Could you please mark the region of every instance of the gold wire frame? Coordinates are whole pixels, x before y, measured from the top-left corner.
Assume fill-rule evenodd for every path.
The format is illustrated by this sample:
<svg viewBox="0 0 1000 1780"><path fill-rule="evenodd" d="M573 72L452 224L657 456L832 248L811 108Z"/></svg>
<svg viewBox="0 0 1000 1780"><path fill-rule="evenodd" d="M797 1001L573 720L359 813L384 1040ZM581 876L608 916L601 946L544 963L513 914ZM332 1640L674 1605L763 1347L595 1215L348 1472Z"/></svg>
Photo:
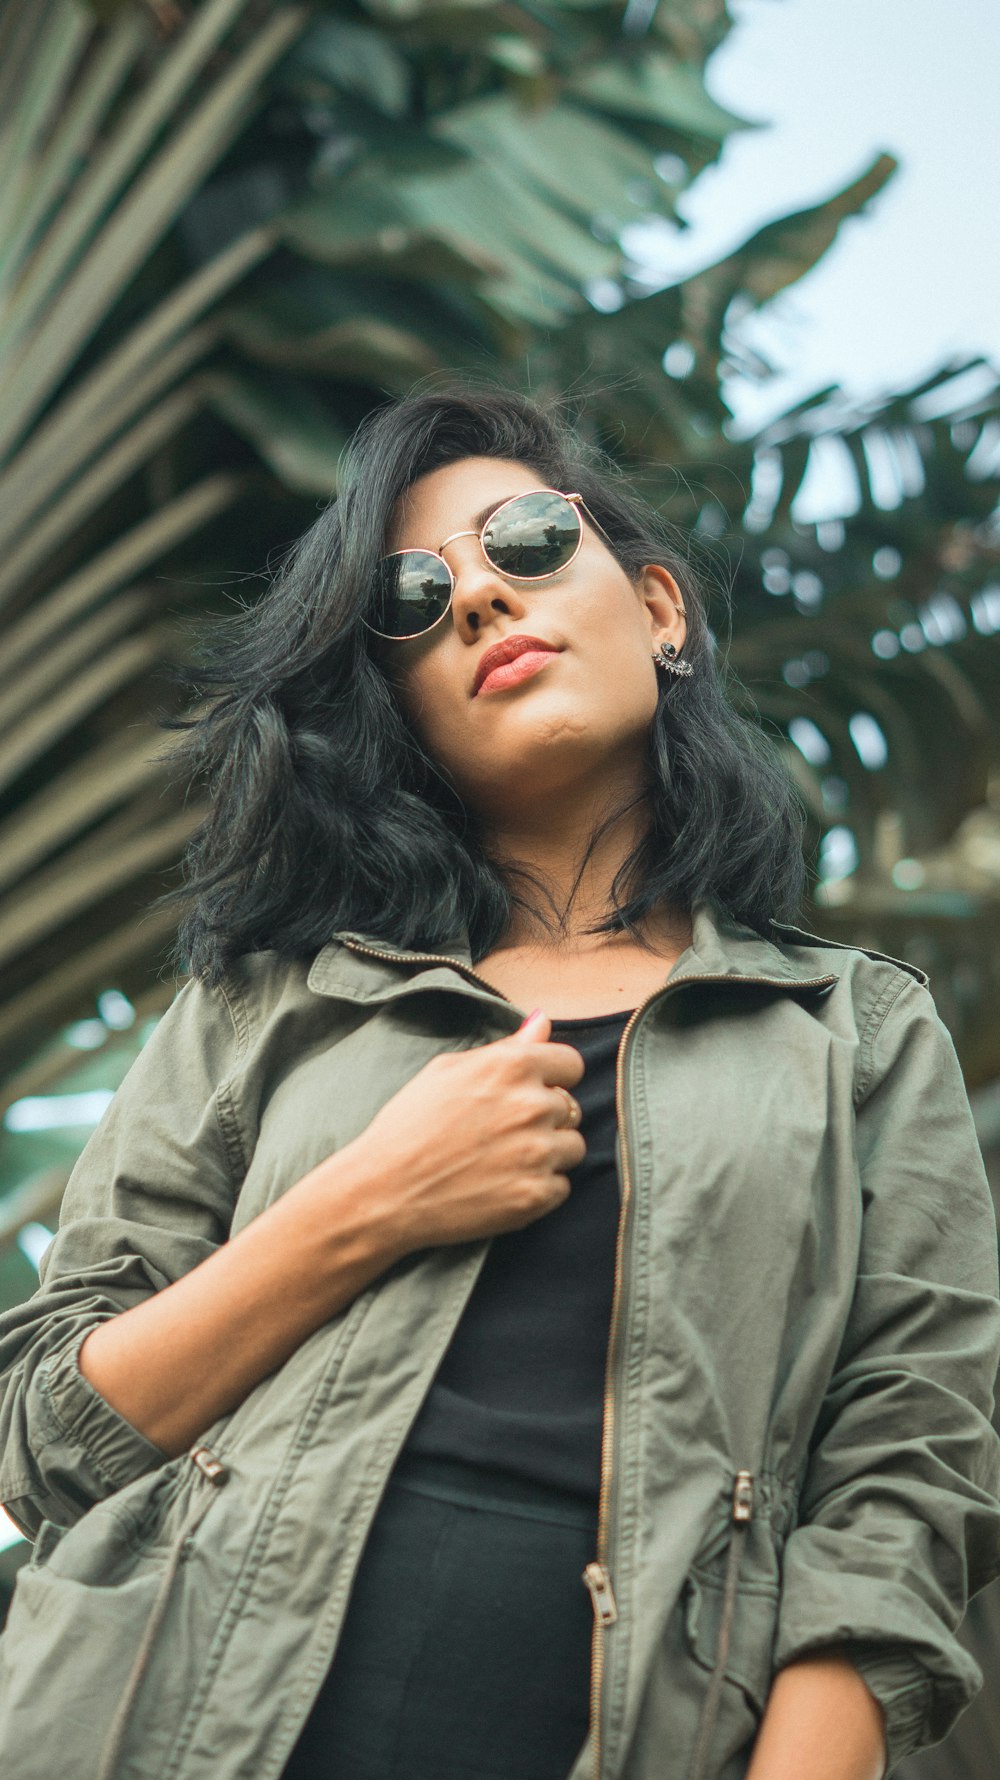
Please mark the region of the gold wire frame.
<svg viewBox="0 0 1000 1780"><path fill-rule="evenodd" d="M546 487L524 491L502 502L490 515L478 533L473 529L457 532L447 537L437 551L409 549L389 553L381 559L382 563L407 555L419 555L435 557L442 563L449 577L450 586L448 600L442 612L428 625L419 631L402 635L381 632L364 619L365 626L374 634L387 641L406 641L425 636L444 620L451 608L456 583L454 573L441 552L447 544L462 536L477 536L485 559L491 568L506 580L526 583L534 583L547 580L569 568L576 559L583 545L584 527L578 508L582 508L597 529L602 530L578 492L569 494L557 489ZM483 535L506 509L517 502L543 493L556 495L573 506L579 526L579 536L571 555L555 569L536 576L518 576L502 570L490 559L483 542Z"/></svg>

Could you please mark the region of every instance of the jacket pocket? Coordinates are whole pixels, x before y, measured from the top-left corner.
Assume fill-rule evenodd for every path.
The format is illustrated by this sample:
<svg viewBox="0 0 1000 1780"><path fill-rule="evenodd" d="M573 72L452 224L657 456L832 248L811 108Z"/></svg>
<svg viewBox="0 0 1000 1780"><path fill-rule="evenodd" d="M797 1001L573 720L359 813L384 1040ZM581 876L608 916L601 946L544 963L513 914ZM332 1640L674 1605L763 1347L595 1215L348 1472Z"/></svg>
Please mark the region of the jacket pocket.
<svg viewBox="0 0 1000 1780"><path fill-rule="evenodd" d="M125 1691L139 1645L153 1609L160 1580L159 1570L150 1569L107 1588L75 1581L42 1564L28 1563L18 1571L6 1625L0 1640L0 1742L4 1771L23 1780L51 1780L57 1773L65 1780L94 1780L119 1699Z"/></svg>
<svg viewBox="0 0 1000 1780"><path fill-rule="evenodd" d="M687 1574L658 1639L641 1698L627 1774L635 1780L691 1780L700 1773L700 1780L745 1780L770 1685L770 1659L777 1613L776 1591L737 1593L730 1645L713 1704L712 1692L723 1611L722 1564L708 1575L696 1564Z"/></svg>
<svg viewBox="0 0 1000 1780"><path fill-rule="evenodd" d="M68 1529L46 1520L40 1527L30 1560L18 1570L0 1649L0 1748L3 1770L21 1780L95 1780L110 1769L116 1780L131 1780L146 1770L116 1759L123 1717L183 1556L186 1540L207 1509L214 1494L206 1473L195 1474L188 1454L165 1470L140 1502L107 1497Z"/></svg>
<svg viewBox="0 0 1000 1780"><path fill-rule="evenodd" d="M723 1673L724 1681L739 1689L753 1718L747 1722L752 1734L763 1715L773 1678L773 1653L777 1627L778 1589L767 1584L741 1582L736 1594L730 1642ZM682 1593L685 1632L689 1650L699 1667L710 1674L716 1667L723 1613L722 1579L696 1565L686 1578Z"/></svg>

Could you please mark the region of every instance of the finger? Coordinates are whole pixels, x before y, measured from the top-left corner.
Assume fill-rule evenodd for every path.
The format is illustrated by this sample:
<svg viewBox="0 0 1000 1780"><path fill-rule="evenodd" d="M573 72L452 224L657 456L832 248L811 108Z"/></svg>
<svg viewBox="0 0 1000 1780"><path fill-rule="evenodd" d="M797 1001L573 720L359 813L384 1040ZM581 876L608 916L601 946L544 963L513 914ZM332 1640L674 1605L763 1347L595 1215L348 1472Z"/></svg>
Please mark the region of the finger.
<svg viewBox="0 0 1000 1780"><path fill-rule="evenodd" d="M573 1130L568 1127L560 1127L553 1145L553 1166L560 1171L569 1171L579 1166L586 1154L586 1143L579 1131Z"/></svg>
<svg viewBox="0 0 1000 1780"><path fill-rule="evenodd" d="M537 1053L543 1081L547 1086L573 1088L581 1081L585 1072L584 1058L575 1047L561 1042L548 1042L541 1045Z"/></svg>
<svg viewBox="0 0 1000 1780"><path fill-rule="evenodd" d="M551 1029L551 1021L542 1009L534 1009L525 1019L512 1037L523 1041L534 1042L547 1040Z"/></svg>
<svg viewBox="0 0 1000 1780"><path fill-rule="evenodd" d="M582 1121L582 1112L579 1104L566 1088L557 1084L553 1089L553 1093L558 1097L558 1103L560 1111L557 1121L557 1126L566 1126L572 1129L578 1128Z"/></svg>

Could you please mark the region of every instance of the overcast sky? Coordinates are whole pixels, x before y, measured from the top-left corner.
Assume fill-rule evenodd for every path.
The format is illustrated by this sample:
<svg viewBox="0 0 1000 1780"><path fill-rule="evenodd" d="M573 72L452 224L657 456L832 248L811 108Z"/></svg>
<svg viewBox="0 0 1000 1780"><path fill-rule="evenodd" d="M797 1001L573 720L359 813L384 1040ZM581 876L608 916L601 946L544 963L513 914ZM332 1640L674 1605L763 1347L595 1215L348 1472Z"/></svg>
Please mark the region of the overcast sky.
<svg viewBox="0 0 1000 1780"><path fill-rule="evenodd" d="M720 102L767 128L734 133L717 166L705 171L679 204L692 229L645 236L644 258L668 284L721 257L767 221L826 198L858 175L881 149L895 154L902 166L862 217L847 221L821 264L747 324L747 337L783 368L781 376L761 390L743 382L726 385L740 433L749 433L814 389L836 382L857 396L906 387L956 354L983 353L1000 368L1000 205L997 170L1000 159L1000 3L991 0L815 0L729 0L734 28L706 68L707 87Z"/></svg>

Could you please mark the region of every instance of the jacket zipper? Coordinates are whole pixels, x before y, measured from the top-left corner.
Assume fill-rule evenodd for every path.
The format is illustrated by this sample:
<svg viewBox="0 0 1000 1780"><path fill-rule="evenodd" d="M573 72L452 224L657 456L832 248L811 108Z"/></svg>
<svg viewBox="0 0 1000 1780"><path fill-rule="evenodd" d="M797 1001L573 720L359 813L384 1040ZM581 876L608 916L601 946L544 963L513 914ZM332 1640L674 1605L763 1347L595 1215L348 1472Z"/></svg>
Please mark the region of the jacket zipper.
<svg viewBox="0 0 1000 1780"><path fill-rule="evenodd" d="M594 1755L594 1780L600 1780L600 1741L599 1720L603 1662L602 1628L614 1623L618 1616L607 1558L607 1510L612 1464L614 1405L612 1377L614 1347L620 1303L625 1215L630 1188L626 1143L622 1131L622 1198L617 1229L611 1318L605 1376L600 1487L596 1559L588 1563L581 1576L591 1595L595 1619L592 1641L590 1703L590 1733ZM621 1130L623 1064L626 1042L639 1017L655 996L651 996L629 1018L620 1040L616 1069L616 1110ZM410 961L452 965L465 976L496 995L501 994L465 962L435 954L410 954ZM404 957L370 948L348 937L343 943L351 949L387 961L405 962Z"/></svg>
<svg viewBox="0 0 1000 1780"><path fill-rule="evenodd" d="M631 1193L631 1176L624 1118L624 1066L628 1041L642 1013L655 997L649 997L630 1017L622 1033L616 1063L615 1100L619 1139L622 1190L616 1237L612 1303L606 1356L596 1556L583 1570L583 1579L591 1594L594 1616L591 1653L590 1727L594 1780L599 1780L601 1763L600 1710L604 1663L603 1630L617 1620L618 1614L608 1562L608 1508L613 1470L615 1430L614 1373L617 1352L624 1255L624 1234Z"/></svg>
<svg viewBox="0 0 1000 1780"><path fill-rule="evenodd" d="M593 1762L593 1780L601 1780L601 1700L604 1658L602 1631L619 1618L608 1559L608 1510L614 1465L615 1423L615 1381L624 1267L624 1237L631 1194L631 1176L624 1105L624 1081L627 1046L639 1020L653 1002L688 983L744 983L787 989L789 980L763 976L724 976L701 973L682 976L660 987L631 1014L620 1039L616 1068L616 1110L620 1142L622 1193L616 1240L612 1302L605 1373L600 1484L595 1559L587 1564L581 1576L591 1595L595 1621L592 1633L590 1708L590 1734ZM739 1559L753 1507L753 1480L748 1470L736 1473L733 1500L733 1526L743 1530L743 1538L732 1542L726 1585L726 1602L719 1637L720 1649L702 1716L697 1754L711 1733L717 1708L713 1687L717 1695L726 1659ZM386 962L448 964L510 1005L514 1005L463 961L436 954L391 954L346 938L343 943L351 949ZM795 988L816 988L837 982L836 974L795 982ZM693 1769L690 1780L698 1780L698 1768Z"/></svg>
<svg viewBox="0 0 1000 1780"><path fill-rule="evenodd" d="M593 1780L601 1780L601 1695L603 1675L603 1630L619 1618L608 1560L608 1510L614 1465L615 1425L615 1381L624 1267L624 1238L632 1184L625 1113L624 1083L627 1046L638 1021L653 1002L688 983L738 982L787 988L787 979L752 977L727 978L703 974L689 974L661 987L635 1010L627 1023L619 1045L616 1072L616 1103L621 1161L622 1195L617 1231L612 1304L606 1362L600 1486L595 1559L586 1566L581 1576L591 1595L595 1621L592 1633L590 1717ZM798 983L802 988L817 987L838 981L834 974ZM739 1472L738 1480L747 1479L752 1512L752 1481L748 1472Z"/></svg>

